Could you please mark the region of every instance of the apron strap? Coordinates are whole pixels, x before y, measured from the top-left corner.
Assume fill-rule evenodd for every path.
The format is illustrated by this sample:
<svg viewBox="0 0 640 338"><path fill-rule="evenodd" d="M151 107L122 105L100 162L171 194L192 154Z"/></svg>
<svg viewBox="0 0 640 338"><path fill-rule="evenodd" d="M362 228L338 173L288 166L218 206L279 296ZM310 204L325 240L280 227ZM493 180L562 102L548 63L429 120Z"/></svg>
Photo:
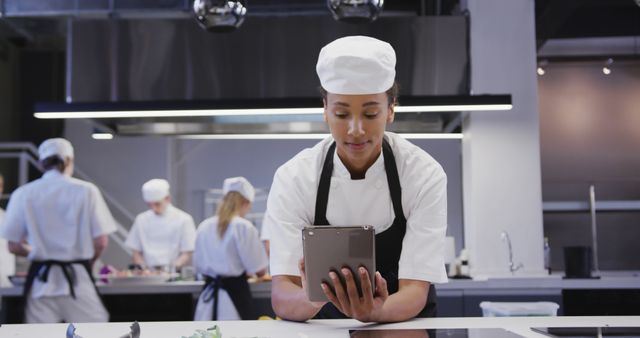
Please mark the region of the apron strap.
<svg viewBox="0 0 640 338"><path fill-rule="evenodd" d="M329 148L325 158L317 192L315 210L314 225L330 225L326 217L327 204L329 195L330 185L333 169L333 161L336 145L334 141Z"/></svg>
<svg viewBox="0 0 640 338"><path fill-rule="evenodd" d="M383 154L386 174L392 202L394 208L395 218L394 223L400 223L406 226L406 218L405 218L402 206L402 197L398 171L393 152L390 145L387 140L383 138L382 147Z"/></svg>

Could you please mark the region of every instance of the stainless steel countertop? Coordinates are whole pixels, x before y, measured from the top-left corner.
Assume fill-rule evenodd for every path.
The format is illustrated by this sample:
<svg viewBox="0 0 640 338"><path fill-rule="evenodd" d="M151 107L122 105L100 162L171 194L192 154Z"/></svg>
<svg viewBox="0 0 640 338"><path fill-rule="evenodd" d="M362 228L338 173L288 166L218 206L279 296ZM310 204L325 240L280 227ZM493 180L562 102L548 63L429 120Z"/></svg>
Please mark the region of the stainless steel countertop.
<svg viewBox="0 0 640 338"><path fill-rule="evenodd" d="M450 279L449 283L436 285L440 296L454 296L463 294L538 294L560 293L562 289L640 289L640 276L604 276L599 279L564 279L559 276L543 276L539 277L517 277L491 278L484 280L476 280ZM203 281L181 281L156 284L134 284L130 285L124 284L114 285L98 284L98 289L103 295L120 294L193 293L198 295L203 285ZM271 282L250 283L251 290L255 298L270 298ZM22 292L22 286L0 287L0 296L19 296Z"/></svg>
<svg viewBox="0 0 640 338"><path fill-rule="evenodd" d="M397 323L385 324L364 323L351 319L329 320L312 320L302 323L278 320L198 322L189 321L177 322L140 322L142 337L173 338L193 333L197 329L205 329L217 323L225 337L237 336L242 337L279 337L340 338L349 336L349 330L356 329L378 330L383 329L408 329L469 328L471 337L508 337L513 335L493 331L489 334L471 329L478 328L502 328L526 338L541 338L548 337L532 331L530 327L639 327L640 316L601 316L599 317L508 317L464 318L426 318ZM3 324L0 328L0 335L4 337L34 337L63 336L68 324ZM129 330L130 323L118 322L120 323L75 323L78 334L95 338L109 338L116 337Z"/></svg>

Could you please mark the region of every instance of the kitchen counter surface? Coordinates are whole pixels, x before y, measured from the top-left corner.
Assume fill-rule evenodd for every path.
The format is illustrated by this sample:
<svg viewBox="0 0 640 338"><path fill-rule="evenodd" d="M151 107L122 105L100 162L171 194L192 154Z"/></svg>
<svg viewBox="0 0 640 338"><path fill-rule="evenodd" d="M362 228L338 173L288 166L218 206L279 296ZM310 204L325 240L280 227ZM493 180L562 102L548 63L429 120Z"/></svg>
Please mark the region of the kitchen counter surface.
<svg viewBox="0 0 640 338"><path fill-rule="evenodd" d="M97 287L100 293L104 295L133 294L168 294L191 293L198 294L204 285L204 281L179 281L175 282L138 284L116 284L114 285L98 282ZM250 283L251 290L255 297L270 297L271 282L260 282L258 283ZM22 293L22 286L0 287L0 296L20 296Z"/></svg>
<svg viewBox="0 0 640 338"><path fill-rule="evenodd" d="M160 338L169 337L173 338L190 335L197 329L205 329L215 324L219 326L224 337L280 337L331 338L335 337L348 338L350 329L362 329L373 330L388 329L483 328L503 328L524 337L535 338L546 336L531 331L530 327L597 327L601 326L624 327L640 327L640 316L611 316L607 317L500 317L478 318L440 318L418 319L400 323L388 324L369 324L351 320L314 320L304 323L281 321L233 321L209 322L140 322L142 338L149 337ZM0 326L0 336L17 338L26 337L64 337L68 324L10 324ZM109 338L118 337L129 331L130 323L76 323L76 334L86 337L97 338ZM475 334L473 336L479 338L489 337L498 338L503 336L493 334L489 335Z"/></svg>
<svg viewBox="0 0 640 338"><path fill-rule="evenodd" d="M640 289L640 276L604 276L599 279L564 279L559 276L545 276L543 277L519 277L491 278L484 280L458 279L450 279L449 283L436 285L438 292L443 295L459 292L518 292L525 290L532 292L540 292L557 291L565 289ZM156 284L127 284L111 285L98 283L98 289L103 295L117 294L146 294L169 293L199 293L203 285L202 281L181 281ZM255 298L270 298L271 282L249 283ZM0 287L0 296L21 296L22 286Z"/></svg>
<svg viewBox="0 0 640 338"><path fill-rule="evenodd" d="M518 276L496 277L477 279L450 279L448 284L437 285L438 290L467 290L480 289L484 290L497 289L636 289L640 288L640 276L636 275L616 276L602 276L601 278L585 279L565 279L559 275L553 275L549 276Z"/></svg>

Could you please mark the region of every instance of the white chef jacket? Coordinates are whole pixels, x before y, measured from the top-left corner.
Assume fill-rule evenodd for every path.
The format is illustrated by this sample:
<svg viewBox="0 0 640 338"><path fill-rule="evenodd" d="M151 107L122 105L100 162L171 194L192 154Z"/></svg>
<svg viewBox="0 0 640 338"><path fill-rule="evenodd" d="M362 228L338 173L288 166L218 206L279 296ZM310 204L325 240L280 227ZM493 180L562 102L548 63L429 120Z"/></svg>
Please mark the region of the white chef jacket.
<svg viewBox="0 0 640 338"><path fill-rule="evenodd" d="M0 286L10 286L12 285L8 277L15 274L15 257L8 249L8 242L4 239L0 237ZM0 228L2 228L3 221L5 216L5 211L0 207Z"/></svg>
<svg viewBox="0 0 640 338"><path fill-rule="evenodd" d="M264 222L267 216L266 213L263 217L263 221L261 227L260 236L260 240L265 241L270 240L270 232L268 227L269 223L268 222Z"/></svg>
<svg viewBox="0 0 640 338"><path fill-rule="evenodd" d="M391 147L396 161L402 192L402 205L407 222L399 264L399 278L441 283L447 282L444 260L444 244L447 222L446 175L440 164L424 151L396 134L386 131L385 136ZM301 231L304 226L313 224L317 191L322 168L328 149L334 140L330 137L309 148L305 149L280 167L276 172L268 198L266 214L263 222L267 227L271 242L270 269L272 275L288 275L299 276L298 261L303 256ZM349 172L336 153L333 158L334 164L327 208L327 220L333 225L372 225L377 233L385 231L392 223L395 217L387 180L382 151L380 156L368 170L362 180L352 180Z"/></svg>
<svg viewBox="0 0 640 338"><path fill-rule="evenodd" d="M54 260L67 261L93 258L95 253L92 239L116 231L115 222L99 190L94 184L66 176L56 170L50 170L39 179L20 187L13 193L8 206L5 221L0 230L0 236L10 241L19 242L25 239L32 246L28 257L29 260ZM52 266L46 283L35 278L31 292L31 298L39 298L45 296L69 296L69 286L59 266ZM90 276L82 265L74 264L76 279L75 294L95 292Z"/></svg>
<svg viewBox="0 0 640 338"><path fill-rule="evenodd" d="M265 250L259 238L258 232L251 222L241 217L237 216L232 219L223 237L219 238L217 230L218 217L214 216L203 221L198 228L194 256L194 265L197 273L214 277L219 276L237 276L245 272L252 274L266 268L268 263Z"/></svg>
<svg viewBox="0 0 640 338"><path fill-rule="evenodd" d="M194 250L194 245L196 232L195 223L190 215L174 206L170 203L161 215L157 215L153 210L148 210L142 213L137 216L126 240L126 245L134 250L142 252L146 266L172 265L181 252L189 252Z"/></svg>

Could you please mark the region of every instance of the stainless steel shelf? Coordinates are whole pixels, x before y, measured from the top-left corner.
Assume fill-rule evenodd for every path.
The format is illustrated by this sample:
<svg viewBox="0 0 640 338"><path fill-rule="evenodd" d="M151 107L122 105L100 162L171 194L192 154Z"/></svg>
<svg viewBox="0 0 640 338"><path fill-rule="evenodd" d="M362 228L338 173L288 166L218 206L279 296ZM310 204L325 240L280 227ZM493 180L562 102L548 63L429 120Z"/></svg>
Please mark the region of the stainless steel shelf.
<svg viewBox="0 0 640 338"><path fill-rule="evenodd" d="M549 201L547 202L543 202L543 212L555 213L570 212L590 212L590 206L589 201ZM640 200L612 200L608 201L595 201L595 210L599 212L614 211L622 212L627 211L631 212L640 211Z"/></svg>

